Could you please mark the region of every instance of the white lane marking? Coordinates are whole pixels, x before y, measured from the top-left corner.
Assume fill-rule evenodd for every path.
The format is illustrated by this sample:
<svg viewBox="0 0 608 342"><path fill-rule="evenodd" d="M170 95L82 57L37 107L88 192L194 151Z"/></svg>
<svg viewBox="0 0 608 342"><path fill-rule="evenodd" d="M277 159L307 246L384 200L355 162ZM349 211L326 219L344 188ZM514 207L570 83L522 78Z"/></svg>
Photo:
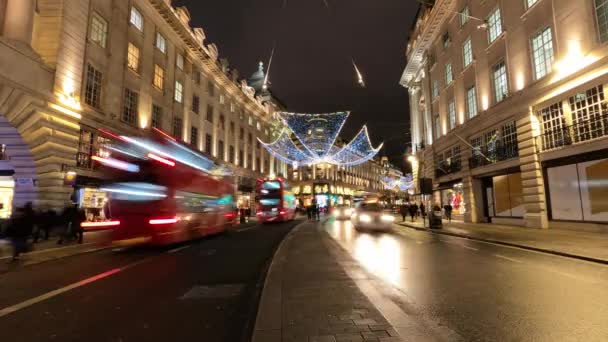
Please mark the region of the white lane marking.
<svg viewBox="0 0 608 342"><path fill-rule="evenodd" d="M147 258L127 265L122 267L116 268L110 270L85 279L62 288L57 289L36 297L27 300L9 307L4 308L0 310L0 318L1 318L15 312L36 304L57 296L67 292L86 285L106 278L136 266L146 261L151 258Z"/></svg>
<svg viewBox="0 0 608 342"><path fill-rule="evenodd" d="M172 254L188 248L192 246L188 245L186 246L184 246L173 249L168 251L167 253Z"/></svg>
<svg viewBox="0 0 608 342"><path fill-rule="evenodd" d="M96 244L97 243L83 243L85 244L80 244L67 246L63 247L51 248L39 250L36 250L26 253L21 254L25 257L29 255L34 255L52 252L63 251L63 250L72 249L78 247L83 248L81 247L92 246ZM0 260L9 259L7 258L12 258L12 256L6 256L4 257L0 257Z"/></svg>
<svg viewBox="0 0 608 342"><path fill-rule="evenodd" d="M241 232L246 231L253 229L257 227L257 225L255 225L250 227L244 228L237 230L237 232Z"/></svg>
<svg viewBox="0 0 608 342"><path fill-rule="evenodd" d="M523 263L523 261L509 257L498 254L493 254L497 257L500 258L514 262L519 263Z"/></svg>
<svg viewBox="0 0 608 342"><path fill-rule="evenodd" d="M479 249L463 245L461 245L462 247L467 249L475 251L479 251Z"/></svg>

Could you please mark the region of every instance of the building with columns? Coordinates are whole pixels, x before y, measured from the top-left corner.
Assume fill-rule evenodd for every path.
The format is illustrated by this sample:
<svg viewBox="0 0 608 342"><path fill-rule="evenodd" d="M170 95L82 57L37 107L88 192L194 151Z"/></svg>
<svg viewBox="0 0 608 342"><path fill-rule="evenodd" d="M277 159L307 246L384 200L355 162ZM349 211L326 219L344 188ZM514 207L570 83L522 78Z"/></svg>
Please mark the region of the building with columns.
<svg viewBox="0 0 608 342"><path fill-rule="evenodd" d="M252 191L257 177L269 174L287 174L285 164L274 159L257 144L258 137L266 141L271 138L275 112L283 106L266 93L261 94L247 84L226 60L219 60L217 46L207 41L203 29L190 27L190 15L185 7L173 8L171 0L0 0L0 218L10 216L11 209L32 200L38 208L61 207L78 191L80 204L96 206L103 196L94 189L102 178L92 160L104 140L97 130L101 128L120 134L139 135L153 127L163 130L217 160L232 166L239 181L239 189L244 195ZM75 176L75 186L66 182L66 175Z"/></svg>
<svg viewBox="0 0 608 342"><path fill-rule="evenodd" d="M407 63L401 82L409 93L413 152L411 159L415 178L432 178L434 187L433 201L442 204L451 203L457 216L466 222L493 222L537 228L566 227L605 229L608 218L608 106L606 101L608 77L608 0L523 0L511 1L489 0L437 0L428 6L421 6L411 33L406 53Z"/></svg>

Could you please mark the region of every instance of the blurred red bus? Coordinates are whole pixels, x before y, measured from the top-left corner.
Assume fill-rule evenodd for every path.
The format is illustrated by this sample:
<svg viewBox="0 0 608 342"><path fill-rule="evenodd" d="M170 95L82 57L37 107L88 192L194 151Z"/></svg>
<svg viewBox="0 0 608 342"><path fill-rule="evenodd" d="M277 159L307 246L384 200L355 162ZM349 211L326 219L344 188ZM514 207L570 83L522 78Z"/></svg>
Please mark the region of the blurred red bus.
<svg viewBox="0 0 608 342"><path fill-rule="evenodd" d="M220 167L203 155L166 136L161 136L154 138L128 137L122 136L122 142L108 146L110 156L94 158L101 164L117 171L112 174L113 181L101 188L110 195L105 210L110 220L104 224L112 225L112 242L117 245L128 245L142 243L161 245L171 244L225 231L235 221L234 188L230 178L218 171ZM105 223L93 223L99 225Z"/></svg>
<svg viewBox="0 0 608 342"><path fill-rule="evenodd" d="M259 179L256 183L256 194L257 202L256 215L259 221L263 223L267 222L288 221L295 219L296 213L296 199L287 182L280 177L275 179Z"/></svg>

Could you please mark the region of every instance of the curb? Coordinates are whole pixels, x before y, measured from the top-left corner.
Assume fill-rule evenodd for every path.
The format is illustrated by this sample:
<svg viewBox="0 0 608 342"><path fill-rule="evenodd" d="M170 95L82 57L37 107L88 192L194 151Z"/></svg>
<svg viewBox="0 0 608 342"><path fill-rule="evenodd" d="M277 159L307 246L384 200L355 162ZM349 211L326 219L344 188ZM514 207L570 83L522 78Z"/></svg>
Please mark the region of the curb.
<svg viewBox="0 0 608 342"><path fill-rule="evenodd" d="M273 255L272 260L266 274L260 299L251 341L256 342L281 341L282 333L282 277L283 265L286 260L286 247L292 239L295 233L304 225L308 223L307 220L296 225L284 238L280 243Z"/></svg>
<svg viewBox="0 0 608 342"><path fill-rule="evenodd" d="M518 248L528 250L575 259L606 265L608 265L608 260L607 260L564 252L560 251L512 243L498 240L476 237L468 235L449 232L438 230L434 230L412 226L407 224L402 224L398 223L399 226L405 227L419 231L423 231L435 234L444 235L462 238L471 240Z"/></svg>

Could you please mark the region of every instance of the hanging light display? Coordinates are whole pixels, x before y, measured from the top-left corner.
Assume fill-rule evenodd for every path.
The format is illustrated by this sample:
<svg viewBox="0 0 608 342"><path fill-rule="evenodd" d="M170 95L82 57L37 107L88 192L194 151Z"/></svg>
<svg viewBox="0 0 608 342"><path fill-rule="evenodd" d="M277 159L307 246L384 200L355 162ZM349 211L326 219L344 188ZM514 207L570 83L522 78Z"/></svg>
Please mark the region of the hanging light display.
<svg viewBox="0 0 608 342"><path fill-rule="evenodd" d="M382 144L374 149L369 138L367 127L363 127L355 137L348 143L335 144L350 112L340 112L327 114L314 114L280 113L279 115L285 126L278 138L274 142L266 143L258 139L267 151L275 157L296 167L302 165L309 165L325 163L343 166L352 166L361 164L373 158L382 148Z"/></svg>
<svg viewBox="0 0 608 342"><path fill-rule="evenodd" d="M391 177L386 176L381 180L383 184L386 189L396 189L399 191L405 192L414 187L413 176L411 174L397 178Z"/></svg>

